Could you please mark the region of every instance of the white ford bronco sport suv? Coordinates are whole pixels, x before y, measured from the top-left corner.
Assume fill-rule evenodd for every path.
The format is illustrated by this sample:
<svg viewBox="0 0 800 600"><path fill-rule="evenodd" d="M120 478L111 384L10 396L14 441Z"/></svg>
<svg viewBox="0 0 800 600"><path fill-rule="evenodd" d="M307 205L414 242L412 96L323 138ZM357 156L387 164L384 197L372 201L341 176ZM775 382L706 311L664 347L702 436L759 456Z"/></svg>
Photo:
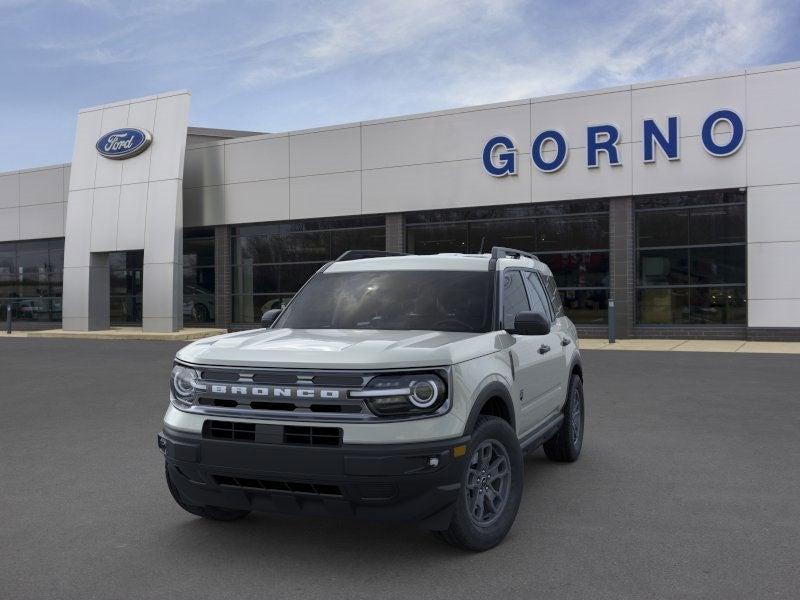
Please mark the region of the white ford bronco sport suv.
<svg viewBox="0 0 800 600"><path fill-rule="evenodd" d="M211 519L234 520L256 511L418 522L452 544L472 550L490 549L504 539L516 516L523 491L523 454L542 445L550 460L574 462L581 452L584 417L582 370L575 326L564 314L552 273L537 257L517 250L493 248L491 254L392 255L384 252L349 251L314 274L284 309L265 312L261 328L197 341L178 351L171 375L170 403L157 442L166 459L166 481L176 502L188 512Z"/></svg>

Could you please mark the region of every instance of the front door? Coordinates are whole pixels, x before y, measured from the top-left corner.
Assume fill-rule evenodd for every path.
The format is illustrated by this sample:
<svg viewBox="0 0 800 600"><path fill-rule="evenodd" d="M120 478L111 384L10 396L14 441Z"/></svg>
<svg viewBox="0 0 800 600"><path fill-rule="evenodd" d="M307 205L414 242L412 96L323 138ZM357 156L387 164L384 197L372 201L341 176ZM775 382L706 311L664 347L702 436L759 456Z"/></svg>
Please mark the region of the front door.
<svg viewBox="0 0 800 600"><path fill-rule="evenodd" d="M534 271L524 271L523 276L533 311L543 314L551 321L551 331L543 342L549 349L545 354L546 376L550 384L548 395L545 401L546 413L551 413L560 410L565 398L564 378L567 371L566 354L562 343L563 337L556 327L556 314L552 303L549 299L540 277Z"/></svg>
<svg viewBox="0 0 800 600"><path fill-rule="evenodd" d="M563 352L558 335L552 332L546 335L536 336L505 334L509 339L505 340L514 371L512 390L520 408L518 427L520 435L524 435L542 422L552 411L554 395L560 393L563 356ZM504 329L512 329L515 317L519 312L533 310L541 312L540 301L536 298L530 299L522 278L522 272L517 270L506 270L503 274L501 298L503 310L502 316ZM550 312L542 312L549 320Z"/></svg>

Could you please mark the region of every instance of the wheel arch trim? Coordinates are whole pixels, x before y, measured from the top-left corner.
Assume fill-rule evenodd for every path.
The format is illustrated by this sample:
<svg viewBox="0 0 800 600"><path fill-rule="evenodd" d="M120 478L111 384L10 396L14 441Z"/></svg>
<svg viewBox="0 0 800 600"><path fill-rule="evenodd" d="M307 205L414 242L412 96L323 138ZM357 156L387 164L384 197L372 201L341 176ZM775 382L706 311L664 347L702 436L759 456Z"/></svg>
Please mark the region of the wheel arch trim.
<svg viewBox="0 0 800 600"><path fill-rule="evenodd" d="M569 396L573 372L577 369L577 374L583 383L583 375L582 362L579 355L576 352L571 361L568 369L569 377L568 377L566 389L564 397L560 410L563 411Z"/></svg>
<svg viewBox="0 0 800 600"><path fill-rule="evenodd" d="M516 414L510 391L504 384L498 381L492 381L485 385L477 396L470 411L466 424L465 433L472 431L486 403L493 398L499 398L502 402L509 416L509 423L512 429L516 431Z"/></svg>
<svg viewBox="0 0 800 600"><path fill-rule="evenodd" d="M578 353L574 353L574 354L570 363L568 371L571 375L577 367L579 377L583 380L583 374L582 361Z"/></svg>

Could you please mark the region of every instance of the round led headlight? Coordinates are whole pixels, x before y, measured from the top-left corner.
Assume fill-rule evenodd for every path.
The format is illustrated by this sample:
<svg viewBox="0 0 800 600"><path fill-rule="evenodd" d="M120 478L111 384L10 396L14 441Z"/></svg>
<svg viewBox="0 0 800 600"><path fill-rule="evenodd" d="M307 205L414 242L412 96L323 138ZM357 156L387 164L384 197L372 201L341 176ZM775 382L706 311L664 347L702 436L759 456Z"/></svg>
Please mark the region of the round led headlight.
<svg viewBox="0 0 800 600"><path fill-rule="evenodd" d="M175 365L171 373L171 390L175 399L185 404L192 404L194 400L196 391L196 383L199 378L198 373L193 369L180 365Z"/></svg>
<svg viewBox="0 0 800 600"><path fill-rule="evenodd" d="M427 408L433 405L438 400L438 387L435 381L431 380L424 380L411 382L409 399L413 405L419 408Z"/></svg>
<svg viewBox="0 0 800 600"><path fill-rule="evenodd" d="M348 392L350 397L363 399L371 412L382 417L408 417L439 414L447 403L447 389L444 379L436 373L400 373L375 376L362 390Z"/></svg>

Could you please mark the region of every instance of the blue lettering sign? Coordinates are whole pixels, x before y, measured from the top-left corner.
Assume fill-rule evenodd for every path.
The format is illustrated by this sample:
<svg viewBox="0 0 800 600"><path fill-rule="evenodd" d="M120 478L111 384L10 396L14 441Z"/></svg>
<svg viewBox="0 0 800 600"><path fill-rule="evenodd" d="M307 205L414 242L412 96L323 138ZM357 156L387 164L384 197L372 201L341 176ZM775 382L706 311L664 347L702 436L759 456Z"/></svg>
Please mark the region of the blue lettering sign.
<svg viewBox="0 0 800 600"><path fill-rule="evenodd" d="M723 109L712 112L703 123L701 135L703 145L707 152L713 156L718 157L728 156L735 153L741 146L744 140L745 134L745 129L741 118L735 111L728 109ZM722 145L717 145L713 138L714 127L721 121L730 123L732 134L730 141Z"/></svg>
<svg viewBox="0 0 800 600"><path fill-rule="evenodd" d="M566 162L568 155L568 146L565 138L563 134L556 130L546 130L537 135L532 144L531 153L533 162L537 169L543 172L548 173L554 172L560 169ZM556 153L554 158L550 161L546 161L542 155L542 148L547 141L552 141L556 147Z"/></svg>
<svg viewBox="0 0 800 600"><path fill-rule="evenodd" d="M609 158L609 161L612 166L617 166L621 164L619 160L617 145L619 141L619 131L616 126L609 124L590 126L587 129L587 167L592 168L599 167L598 156L600 152L606 152Z"/></svg>
<svg viewBox="0 0 800 600"><path fill-rule="evenodd" d="M666 137L658 127L653 119L645 119L643 123L643 134L644 162L647 163L655 162L655 143L661 148L669 160L679 160L679 120L677 116L670 116L667 120L667 126L668 132Z"/></svg>
<svg viewBox="0 0 800 600"><path fill-rule="evenodd" d="M709 154L716 157L724 157L735 153L742 146L746 132L742 118L732 109L720 109L710 113L701 126L701 143ZM643 163L653 163L656 159L656 145L670 161L680 160L680 121L678 116L667 116L666 121L666 133L660 129L655 119L649 118L642 121ZM531 145L531 159L537 169L544 173L552 173L561 169L567 162L569 145L565 135L557 129L546 129L537 134ZM587 168L599 168L599 153L606 153L611 166L621 166L619 150L620 136L619 128L613 123L587 126ZM499 135L490 139L484 146L482 157L484 168L491 176L517 175L517 148L509 136ZM714 138L714 129L720 121L728 123L731 130L730 140L719 145ZM556 147L554 152L544 152L549 141Z"/></svg>
<svg viewBox="0 0 800 600"><path fill-rule="evenodd" d="M482 157L485 170L491 175L497 177L501 177L507 175L516 175L517 171L516 164L516 149L513 141L508 136L495 136L488 141L484 148ZM494 156L495 152L498 148L503 150L497 156L499 164L494 164Z"/></svg>

